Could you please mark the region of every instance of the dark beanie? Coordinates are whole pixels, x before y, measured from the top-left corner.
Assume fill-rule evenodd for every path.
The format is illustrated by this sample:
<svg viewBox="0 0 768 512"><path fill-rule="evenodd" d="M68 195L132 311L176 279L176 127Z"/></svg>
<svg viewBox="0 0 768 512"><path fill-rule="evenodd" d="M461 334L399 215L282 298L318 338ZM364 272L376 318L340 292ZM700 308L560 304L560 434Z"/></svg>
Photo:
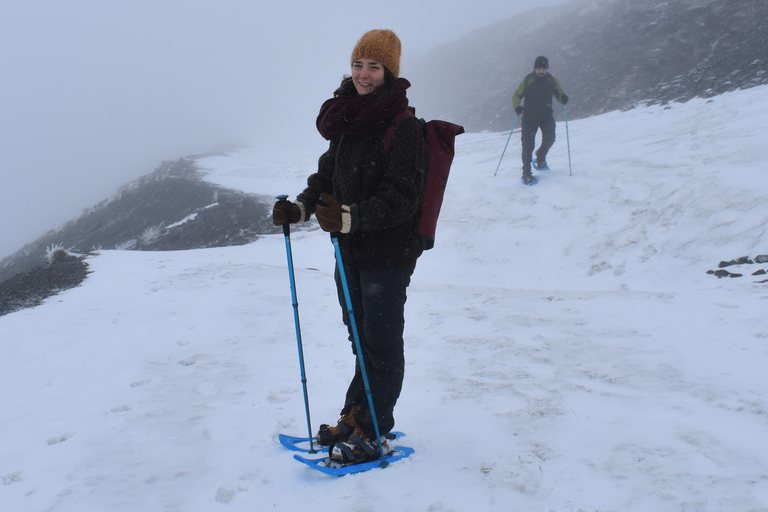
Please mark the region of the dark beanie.
<svg viewBox="0 0 768 512"><path fill-rule="evenodd" d="M534 68L547 68L549 67L547 58L543 56L538 56L540 57L537 57L534 64Z"/></svg>

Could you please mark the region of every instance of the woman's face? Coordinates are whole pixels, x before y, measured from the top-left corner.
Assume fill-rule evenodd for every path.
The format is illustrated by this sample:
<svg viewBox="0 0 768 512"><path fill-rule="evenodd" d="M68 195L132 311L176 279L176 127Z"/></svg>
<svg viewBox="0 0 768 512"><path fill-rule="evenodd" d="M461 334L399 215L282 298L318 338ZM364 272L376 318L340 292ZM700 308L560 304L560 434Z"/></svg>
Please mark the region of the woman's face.
<svg viewBox="0 0 768 512"><path fill-rule="evenodd" d="M364 58L353 61L351 73L353 82L358 94L362 95L369 94L385 82L385 77L384 66L379 62Z"/></svg>

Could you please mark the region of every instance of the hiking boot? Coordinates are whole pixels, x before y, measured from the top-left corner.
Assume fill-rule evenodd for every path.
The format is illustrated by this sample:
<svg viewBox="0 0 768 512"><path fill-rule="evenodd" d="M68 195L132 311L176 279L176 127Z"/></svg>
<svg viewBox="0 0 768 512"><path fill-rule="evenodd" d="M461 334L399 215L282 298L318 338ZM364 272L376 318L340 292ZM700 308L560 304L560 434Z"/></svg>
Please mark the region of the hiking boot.
<svg viewBox="0 0 768 512"><path fill-rule="evenodd" d="M361 406L355 405L345 414L339 419L336 426L330 426L327 424L322 424L319 429L316 439L318 444L324 446L332 445L333 443L346 440L354 431L357 427L354 415L360 410Z"/></svg>
<svg viewBox="0 0 768 512"><path fill-rule="evenodd" d="M535 181L535 179L532 175L531 173L524 173L522 177L523 182L527 185L529 185Z"/></svg>
<svg viewBox="0 0 768 512"><path fill-rule="evenodd" d="M332 460L345 464L351 464L367 462L375 460L381 456L379 449L379 444L374 436L368 436L362 429L358 427L349 436L346 441L334 443L329 449L329 455ZM392 451L383 435L380 442L386 456Z"/></svg>
<svg viewBox="0 0 768 512"><path fill-rule="evenodd" d="M544 169L548 167L546 160L537 160L536 165L536 167L540 170Z"/></svg>

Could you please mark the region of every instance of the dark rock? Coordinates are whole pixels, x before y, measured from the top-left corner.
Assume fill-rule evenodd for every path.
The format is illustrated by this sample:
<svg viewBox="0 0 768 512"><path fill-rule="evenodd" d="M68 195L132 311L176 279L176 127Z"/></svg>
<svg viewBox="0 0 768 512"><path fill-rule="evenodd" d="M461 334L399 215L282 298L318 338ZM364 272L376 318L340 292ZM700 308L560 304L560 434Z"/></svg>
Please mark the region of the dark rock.
<svg viewBox="0 0 768 512"><path fill-rule="evenodd" d="M48 263L42 264L26 272L17 275L0 283L0 316L26 308L38 306L47 298L60 292L77 286L85 279L88 273L88 266L84 261L84 257L70 254L65 251Z"/></svg>
<svg viewBox="0 0 768 512"><path fill-rule="evenodd" d="M729 266L745 264L751 264L755 263L746 256L744 256L734 260L729 261L727 262L722 260L719 264L719 268L723 268Z"/></svg>

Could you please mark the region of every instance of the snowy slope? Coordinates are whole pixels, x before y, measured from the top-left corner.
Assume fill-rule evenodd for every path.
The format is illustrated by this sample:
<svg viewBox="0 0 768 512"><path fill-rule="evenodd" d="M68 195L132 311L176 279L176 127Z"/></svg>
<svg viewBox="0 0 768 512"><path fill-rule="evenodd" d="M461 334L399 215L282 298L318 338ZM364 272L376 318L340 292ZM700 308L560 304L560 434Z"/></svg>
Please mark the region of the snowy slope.
<svg viewBox="0 0 768 512"><path fill-rule="evenodd" d="M48 300L47 304L0 318L0 433L0 502L4 511L213 511L217 510L410 511L768 511L768 411L764 370L768 367L767 282L751 274L768 263L727 267L744 277L719 279L707 273L722 261L768 253L768 186L761 169L768 122L768 88L760 87L711 99L599 116L558 126L558 140L548 159L552 168L534 188L519 185L519 136L514 134L497 177L492 176L509 133L462 134L438 230L436 248L422 256L409 291L406 333L407 374L395 417L415 455L388 468L341 478L326 477L300 465L277 442L277 433L307 433L283 236L268 237L248 246L166 253L108 251L88 260L93 272L82 286ZM327 235L314 227L292 235L313 428L336 419L353 363L332 282L333 250ZM267 155L247 151L200 161L212 182L254 193L298 194L324 145L320 142ZM574 175L569 176L568 138Z"/></svg>

